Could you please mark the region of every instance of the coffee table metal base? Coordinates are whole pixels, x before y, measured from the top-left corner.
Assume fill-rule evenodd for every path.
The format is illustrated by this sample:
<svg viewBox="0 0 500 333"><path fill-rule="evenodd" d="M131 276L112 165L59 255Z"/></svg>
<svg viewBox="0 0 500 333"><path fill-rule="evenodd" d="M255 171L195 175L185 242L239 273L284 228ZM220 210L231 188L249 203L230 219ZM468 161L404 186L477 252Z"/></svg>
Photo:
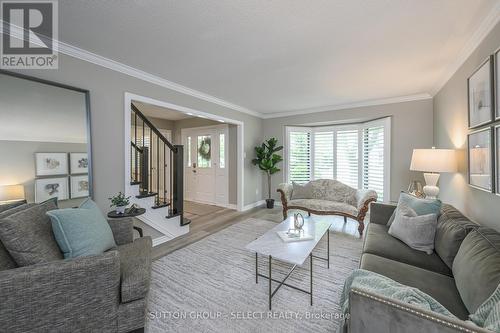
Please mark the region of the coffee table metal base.
<svg viewBox="0 0 500 333"><path fill-rule="evenodd" d="M268 296L269 310L272 310L272 298L283 285L293 289L310 295L310 305L313 306L313 258L327 261L327 266L329 269L329 231L327 231L327 257L325 258L313 255L312 252L309 254L310 264L310 291L289 284L285 282L289 277L298 265L293 265L293 266L284 278L283 280L279 280L272 277L272 259L273 259L271 255L268 256L268 276L263 274L259 273L258 266L258 255L259 254L255 253L255 259L256 281L257 284L259 276L268 280ZM272 291L272 282L276 282L280 284Z"/></svg>

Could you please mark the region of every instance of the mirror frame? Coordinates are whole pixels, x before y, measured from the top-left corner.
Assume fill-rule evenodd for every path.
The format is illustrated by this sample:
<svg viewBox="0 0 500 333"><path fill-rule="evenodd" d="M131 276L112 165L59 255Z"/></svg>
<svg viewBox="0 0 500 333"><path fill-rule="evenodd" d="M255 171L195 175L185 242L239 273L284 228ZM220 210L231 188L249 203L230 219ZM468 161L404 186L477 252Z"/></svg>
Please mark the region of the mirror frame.
<svg viewBox="0 0 500 333"><path fill-rule="evenodd" d="M60 88L71 90L78 92L83 93L85 97L86 109L86 118L87 122L86 126L87 140L87 148L89 168L88 174L89 178L89 198L94 199L93 172L93 159L92 148L91 125L90 96L89 90L83 89L76 87L60 83L22 74L15 72L8 71L0 69L0 74L8 75L14 77L28 80L43 84L54 86Z"/></svg>

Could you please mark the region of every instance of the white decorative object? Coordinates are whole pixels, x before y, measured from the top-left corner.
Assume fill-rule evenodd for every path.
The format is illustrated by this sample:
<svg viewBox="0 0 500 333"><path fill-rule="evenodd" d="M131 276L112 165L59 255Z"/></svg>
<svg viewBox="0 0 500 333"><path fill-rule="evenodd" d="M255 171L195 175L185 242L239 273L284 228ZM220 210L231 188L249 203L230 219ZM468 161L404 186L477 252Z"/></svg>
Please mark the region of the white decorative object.
<svg viewBox="0 0 500 333"><path fill-rule="evenodd" d="M89 195L89 179L88 175L83 175L79 176L72 176L70 177L71 181L70 180L71 188L71 193L70 197L73 199L74 198L88 197Z"/></svg>
<svg viewBox="0 0 500 333"><path fill-rule="evenodd" d="M432 149L414 149L411 162L410 170L415 171L423 171L426 184L423 188L424 193L426 194L426 198L435 199L439 193L439 188L437 184L441 173L446 172L456 172L457 170L455 150L451 149L437 149L433 147Z"/></svg>
<svg viewBox="0 0 500 333"><path fill-rule="evenodd" d="M68 153L35 153L36 176L43 176L64 175L68 174Z"/></svg>
<svg viewBox="0 0 500 333"><path fill-rule="evenodd" d="M70 168L71 174L81 174L88 173L88 166L89 162L87 153L70 153Z"/></svg>
<svg viewBox="0 0 500 333"><path fill-rule="evenodd" d="M58 178L53 178L35 179L35 202L38 203L45 201L51 198L57 197L59 201L68 199L68 177L60 177Z"/></svg>
<svg viewBox="0 0 500 333"><path fill-rule="evenodd" d="M312 235L301 232L293 233L292 229L288 231L277 231L278 236L285 242L294 242L312 240L315 238Z"/></svg>

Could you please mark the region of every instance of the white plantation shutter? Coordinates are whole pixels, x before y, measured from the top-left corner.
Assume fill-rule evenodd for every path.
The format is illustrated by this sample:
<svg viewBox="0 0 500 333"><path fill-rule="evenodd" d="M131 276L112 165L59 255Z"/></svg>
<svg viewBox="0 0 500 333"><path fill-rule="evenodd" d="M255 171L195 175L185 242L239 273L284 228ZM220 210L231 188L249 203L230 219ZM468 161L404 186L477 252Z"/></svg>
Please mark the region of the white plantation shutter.
<svg viewBox="0 0 500 333"><path fill-rule="evenodd" d="M311 133L307 132L300 132L290 131L288 144L289 146L288 176L288 180L300 183L308 182L311 178L311 163L312 165L311 156Z"/></svg>
<svg viewBox="0 0 500 333"><path fill-rule="evenodd" d="M314 132L314 179L334 179L334 131L328 131L326 132Z"/></svg>
<svg viewBox="0 0 500 333"><path fill-rule="evenodd" d="M385 145L384 138L384 126L376 126L374 127L368 127L363 129L363 173L362 183L363 189L368 189L375 190L381 200L385 199L384 188L384 150Z"/></svg>
<svg viewBox="0 0 500 333"><path fill-rule="evenodd" d="M336 162L337 160L337 175L336 179L341 182L355 188L358 188L358 147L359 129L354 129L350 130L338 130L336 139L337 147Z"/></svg>

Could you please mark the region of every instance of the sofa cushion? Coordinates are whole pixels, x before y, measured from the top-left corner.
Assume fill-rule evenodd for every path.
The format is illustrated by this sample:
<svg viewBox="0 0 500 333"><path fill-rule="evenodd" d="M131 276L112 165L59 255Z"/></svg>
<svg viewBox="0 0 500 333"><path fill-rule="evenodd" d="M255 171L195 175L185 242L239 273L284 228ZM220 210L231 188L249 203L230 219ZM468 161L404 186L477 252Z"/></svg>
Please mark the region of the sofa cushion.
<svg viewBox="0 0 500 333"><path fill-rule="evenodd" d="M14 268L18 267L14 260L8 252L4 245L0 241L0 271ZM7 210L0 212L0 220L8 216L23 210L36 204L22 204L18 205L11 206L11 208Z"/></svg>
<svg viewBox="0 0 500 333"><path fill-rule="evenodd" d="M346 203L353 206L357 206L356 193L356 189L355 189L336 180L324 179L316 180L311 181L313 191L313 198L315 199Z"/></svg>
<svg viewBox="0 0 500 333"><path fill-rule="evenodd" d="M63 257L55 240L52 231L50 219L46 214L47 211L57 209L56 199L36 205L30 207L4 218L0 222L0 240L19 267L58 260L62 259Z"/></svg>
<svg viewBox="0 0 500 333"><path fill-rule="evenodd" d="M330 211L341 212L355 216L358 214L358 210L353 206L344 203L325 200L313 199L298 199L296 200L292 200L287 204L290 206L296 206L300 207L307 208L318 211Z"/></svg>
<svg viewBox="0 0 500 333"><path fill-rule="evenodd" d="M102 254L107 250L116 246L111 228L95 203L89 197L81 204L79 208L69 208L50 211L46 213L50 217L55 238L65 258L73 258L83 256Z"/></svg>
<svg viewBox="0 0 500 333"><path fill-rule="evenodd" d="M388 231L390 235L401 240L412 249L425 252L429 255L433 253L437 219L436 214L417 215L413 209L402 204L398 207L395 219Z"/></svg>
<svg viewBox="0 0 500 333"><path fill-rule="evenodd" d="M145 298L149 289L151 273L151 254L152 242L150 237L143 237L137 239L132 243L121 245L117 247L120 257L121 283L121 302L125 303L140 299Z"/></svg>
<svg viewBox="0 0 500 333"><path fill-rule="evenodd" d="M378 273L388 277L400 283L417 288L426 293L435 299L456 316L461 319L466 320L469 313L462 301L459 293L455 285L455 280L451 277L437 273L396 261L378 256L368 253L362 255L360 268Z"/></svg>
<svg viewBox="0 0 500 333"><path fill-rule="evenodd" d="M309 182L303 185L299 184L295 182L292 182L292 186L293 188L292 192L291 197L292 200L297 199L311 199L313 198L312 187L311 183Z"/></svg>
<svg viewBox="0 0 500 333"><path fill-rule="evenodd" d="M388 234L388 227L385 225L369 223L365 239L363 253L369 253L398 261L438 273L453 276L450 268L446 266L439 256L435 253L429 255L423 252L414 250L412 249L401 241Z"/></svg>
<svg viewBox="0 0 500 333"><path fill-rule="evenodd" d="M438 220L435 241L435 250L448 267L452 268L453 261L457 253L462 242L469 232L477 228L478 226L463 215L457 209L450 205L444 204L441 209L441 213Z"/></svg>
<svg viewBox="0 0 500 333"><path fill-rule="evenodd" d="M454 260L452 268L457 287L468 310L472 313L495 291L500 282L500 233L494 230L484 227L479 227L468 234L463 241Z"/></svg>
<svg viewBox="0 0 500 333"><path fill-rule="evenodd" d="M28 202L25 200L19 200L19 201L4 203L5 204L0 204L0 213L5 212L3 211L9 210L15 207L26 204Z"/></svg>

